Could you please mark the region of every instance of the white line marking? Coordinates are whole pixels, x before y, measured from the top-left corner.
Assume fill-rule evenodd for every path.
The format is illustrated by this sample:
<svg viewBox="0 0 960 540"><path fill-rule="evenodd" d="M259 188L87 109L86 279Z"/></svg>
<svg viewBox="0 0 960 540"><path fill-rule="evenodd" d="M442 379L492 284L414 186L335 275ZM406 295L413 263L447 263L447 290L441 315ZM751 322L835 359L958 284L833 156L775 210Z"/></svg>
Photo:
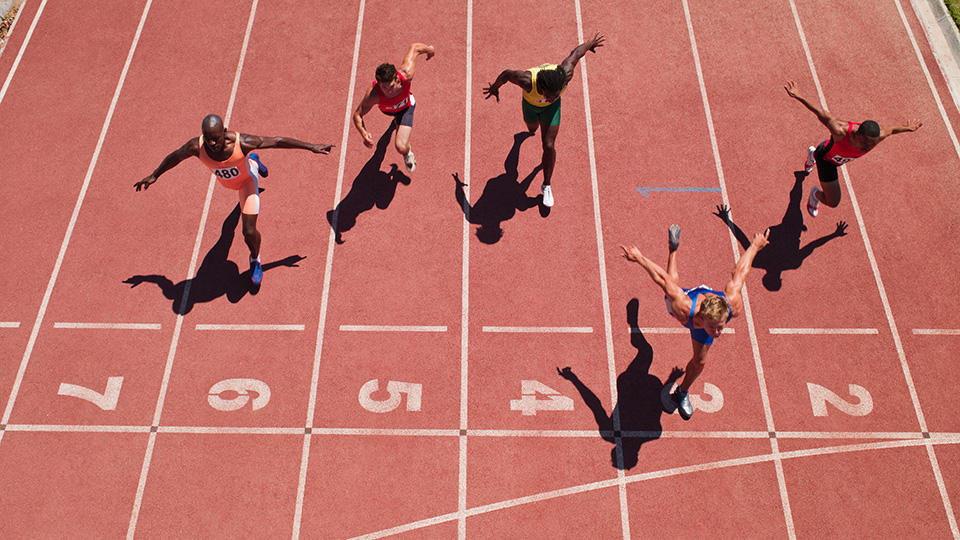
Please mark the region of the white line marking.
<svg viewBox="0 0 960 540"><path fill-rule="evenodd" d="M337 225L337 214L334 212L329 235L325 265L320 311L306 420L306 427L313 425L319 388L319 372L321 365L324 336L327 314ZM353 97L355 90L365 5L365 0L359 0L357 24L351 70L344 117L335 194L333 203L335 210L341 199L347 147L349 140L353 108ZM305 488L308 470L312 434L305 434L300 471L298 481L296 504L292 530L292 540L299 540L300 534Z"/></svg>
<svg viewBox="0 0 960 540"><path fill-rule="evenodd" d="M178 313L165 367L153 421L153 425L159 426L177 348L185 314L184 312L191 289L192 280L188 280L182 296L180 313ZM145 454L127 534L127 540L133 540L139 515L157 433L151 432ZM224 121L225 125L230 124L237 91L248 45L254 22L258 0L253 0L233 82ZM208 219L216 177L211 174L208 183L208 187L187 275L190 279L195 273L204 231ZM148 5L152 0L148 0Z"/></svg>
<svg viewBox="0 0 960 540"><path fill-rule="evenodd" d="M916 335L960 335L960 329L915 329L911 332Z"/></svg>
<svg viewBox="0 0 960 540"><path fill-rule="evenodd" d="M24 9L27 3L27 0L23 0L14 19L12 24L8 30L6 38L0 45L0 58L2 58L3 53L10 40L10 37L14 34L17 24L20 20L24 12Z"/></svg>
<svg viewBox="0 0 960 540"><path fill-rule="evenodd" d="M0 322L0 328L19 328L20 326L20 322Z"/></svg>
<svg viewBox="0 0 960 540"><path fill-rule="evenodd" d="M92 156L79 194L63 239L58 254L51 276L49 280L36 318L5 409L0 424L8 423L28 364L55 285L84 200L107 132L137 45L152 0L147 0L137 29L120 75L95 148ZM36 17L30 31L36 24Z"/></svg>
<svg viewBox="0 0 960 540"><path fill-rule="evenodd" d="M52 433L69 432L106 433L150 433L151 426L108 425L53 425L31 424L11 424L6 426L6 431L37 432L48 432Z"/></svg>
<svg viewBox="0 0 960 540"><path fill-rule="evenodd" d="M470 203L472 131L472 54L473 8L472 0L467 0L466 55L464 160L463 181L464 198L463 209L465 218L462 223L461 237L462 243L461 284L461 337L459 426L461 430L466 430L468 425L468 352L469 330L469 255L470 229L469 217ZM458 452L458 540L466 540L467 476L467 437L460 437Z"/></svg>
<svg viewBox="0 0 960 540"><path fill-rule="evenodd" d="M305 325L290 324L196 324L196 330L201 331L304 331Z"/></svg>
<svg viewBox="0 0 960 540"><path fill-rule="evenodd" d="M687 0L683 0L682 3L703 105L723 203L726 207L730 207L720 155L710 108L691 16ZM745 319L747 324L766 424L769 431L775 431L773 417L765 379L747 287L744 283L741 292ZM787 532L789 540L796 540L795 528L778 445L775 438L770 441ZM740 261L739 244L733 232L728 232L735 261Z"/></svg>
<svg viewBox="0 0 960 540"><path fill-rule="evenodd" d="M593 333L593 327L514 327L492 326L482 326L482 332L499 333Z"/></svg>
<svg viewBox="0 0 960 540"><path fill-rule="evenodd" d="M874 328L769 328L770 334L778 334L783 335L787 334L808 335L878 335L878 330Z"/></svg>
<svg viewBox="0 0 960 540"><path fill-rule="evenodd" d="M613 343L612 321L605 260L606 256L601 218L598 175L596 165L595 149L587 70L587 61L585 57L580 60L580 69L582 81L588 153L591 179L591 186L598 259L598 265L604 322L604 332L611 400L611 420L616 431L620 429L619 407L617 405L619 398L616 383L616 366ZM615 440L615 449L617 464L617 482L623 540L630 540L629 508L627 502L622 444L620 440ZM580 0L575 0L578 43L584 43L584 38Z"/></svg>
<svg viewBox="0 0 960 540"><path fill-rule="evenodd" d="M19 65L36 27L46 4L48 0L43 0L41 3L22 44L19 51L0 91L0 102L1 104L9 87L12 79ZM23 9L23 5L21 5L21 12ZM19 13L17 18L19 20Z"/></svg>
<svg viewBox="0 0 960 540"><path fill-rule="evenodd" d="M217 426L213 427L193 426L159 426L157 432L162 433L187 434L226 434L249 435L304 435L304 428L266 427L239 427Z"/></svg>
<svg viewBox="0 0 960 540"><path fill-rule="evenodd" d="M55 322L53 328L64 329L110 329L133 330L161 330L161 324L157 323L83 323L61 322Z"/></svg>
<svg viewBox="0 0 960 540"><path fill-rule="evenodd" d="M630 333L655 334L681 334L688 335L690 331L689 329L682 327L635 327L629 329ZM723 328L723 334L735 334L735 328Z"/></svg>
<svg viewBox="0 0 960 540"><path fill-rule="evenodd" d="M449 329L445 326L420 326L384 325L342 325L339 327L340 331L365 332L445 332Z"/></svg>

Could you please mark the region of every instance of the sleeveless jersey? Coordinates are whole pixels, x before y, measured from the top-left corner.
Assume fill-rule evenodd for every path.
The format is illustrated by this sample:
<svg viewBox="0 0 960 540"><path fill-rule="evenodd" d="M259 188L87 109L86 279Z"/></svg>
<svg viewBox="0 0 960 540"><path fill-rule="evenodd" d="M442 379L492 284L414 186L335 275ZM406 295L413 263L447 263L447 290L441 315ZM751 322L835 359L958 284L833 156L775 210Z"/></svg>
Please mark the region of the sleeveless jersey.
<svg viewBox="0 0 960 540"><path fill-rule="evenodd" d="M834 142L831 137L826 145L827 151L824 156L824 159L836 165L842 165L864 155L866 152L854 147L850 143L850 135L854 125L859 126L861 123L850 122L848 125L847 135L840 142Z"/></svg>
<svg viewBox="0 0 960 540"><path fill-rule="evenodd" d="M545 96L541 94L538 90L536 82L538 73L543 70L555 69L559 66L555 64L543 64L528 70L531 74L532 90L529 92L523 91L523 99L532 105L539 107L545 107L550 105L551 103L546 100ZM564 83L564 85L559 94L564 92L568 84Z"/></svg>
<svg viewBox="0 0 960 540"><path fill-rule="evenodd" d="M397 74L401 82L401 89L399 93L392 98L385 97L382 92L377 81L373 81L373 89L377 94L379 99L378 104L379 108L383 113L392 115L398 113L415 104L415 100L410 91L411 82L402 75L398 70Z"/></svg>
<svg viewBox="0 0 960 540"><path fill-rule="evenodd" d="M207 153L203 141L203 135L199 139L199 158L202 163L207 166L218 179L219 183L228 189L237 190L247 181L253 178L249 171L247 159L242 151L239 133L236 133L236 139L233 152L226 161L218 161L212 158Z"/></svg>

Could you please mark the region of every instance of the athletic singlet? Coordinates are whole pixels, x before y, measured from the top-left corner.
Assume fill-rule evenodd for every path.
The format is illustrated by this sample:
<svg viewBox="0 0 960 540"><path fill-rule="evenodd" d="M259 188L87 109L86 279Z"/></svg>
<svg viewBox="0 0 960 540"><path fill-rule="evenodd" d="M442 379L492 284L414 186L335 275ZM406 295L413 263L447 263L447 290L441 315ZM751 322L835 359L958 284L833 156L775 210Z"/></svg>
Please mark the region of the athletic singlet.
<svg viewBox="0 0 960 540"><path fill-rule="evenodd" d="M402 75L398 70L397 74L401 82L401 91L391 99L384 96L377 81L373 81L373 89L377 94L379 99L378 104L380 110L386 114L396 114L415 104L414 96L410 92L411 82Z"/></svg>
<svg viewBox="0 0 960 540"><path fill-rule="evenodd" d="M247 158L242 151L239 132L236 135L233 152L226 161L218 161L212 158L207 153L203 141L203 136L198 137L200 146L199 157L200 161L209 168L218 179L219 183L228 189L237 190L247 181L252 179L249 170Z"/></svg>
<svg viewBox="0 0 960 540"><path fill-rule="evenodd" d="M703 328L694 328L693 321L697 304L697 298L700 294L707 293L714 294L726 299L724 292L714 291L705 285L701 285L691 289L682 289L692 301L691 308L688 317L688 321L682 325L690 330L691 337L693 340L706 345L711 345L714 340ZM669 297L665 296L666 305L668 314L673 317L670 301ZM725 323L729 321L732 317L732 309L728 303L728 316Z"/></svg>
<svg viewBox="0 0 960 540"><path fill-rule="evenodd" d="M532 105L539 107L545 107L550 105L551 103L546 100L545 96L538 91L536 82L538 72L547 69L556 69L558 66L554 64L543 64L528 70L531 74L531 80L532 90L529 92L523 91L523 99ZM568 84L564 83L564 85L559 94L564 92Z"/></svg>
<svg viewBox="0 0 960 540"><path fill-rule="evenodd" d="M840 142L834 142L832 138L827 141L826 147L827 151L824 156L824 159L836 165L842 165L868 153L852 146L849 141L853 126L859 126L861 123L849 122L846 136Z"/></svg>

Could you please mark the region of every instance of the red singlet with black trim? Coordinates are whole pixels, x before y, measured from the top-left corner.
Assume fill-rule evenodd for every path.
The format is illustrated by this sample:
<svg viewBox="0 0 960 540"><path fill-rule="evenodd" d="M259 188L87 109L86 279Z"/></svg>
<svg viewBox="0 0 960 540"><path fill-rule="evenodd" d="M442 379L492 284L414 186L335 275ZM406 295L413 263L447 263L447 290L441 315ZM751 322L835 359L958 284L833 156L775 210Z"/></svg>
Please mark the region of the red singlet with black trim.
<svg viewBox="0 0 960 540"><path fill-rule="evenodd" d="M847 134L841 141L832 143L824 156L824 159L831 162L836 165L842 165L868 153L850 145L850 136L854 125L859 126L861 123L849 122Z"/></svg>
<svg viewBox="0 0 960 540"><path fill-rule="evenodd" d="M398 76L401 82L401 90L396 96L389 98L384 96L377 81L373 81L373 88L379 98L378 106L381 111L386 114L396 114L415 104L414 98L410 92L411 83L398 71Z"/></svg>

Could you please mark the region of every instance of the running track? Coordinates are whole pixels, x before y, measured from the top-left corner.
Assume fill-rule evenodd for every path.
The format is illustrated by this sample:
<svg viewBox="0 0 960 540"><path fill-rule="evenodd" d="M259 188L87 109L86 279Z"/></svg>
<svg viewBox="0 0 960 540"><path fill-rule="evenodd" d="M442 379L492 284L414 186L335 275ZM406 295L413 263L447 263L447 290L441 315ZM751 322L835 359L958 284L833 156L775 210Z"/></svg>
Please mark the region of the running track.
<svg viewBox="0 0 960 540"><path fill-rule="evenodd" d="M960 347L955 233L960 229L958 114L909 1L756 0L643 2L337 2L27 1L0 61L4 281L0 282L0 408L0 536L7 538L864 538L960 538L954 506L960 497L960 433L952 361ZM685 284L723 284L739 252L736 235L714 214L723 203L744 235L777 225L777 257L748 278L745 314L713 348L707 370L695 386L701 408L690 422L660 412L659 389L689 356L689 338L674 331L656 289L638 267L621 261L618 244L630 242L663 261L667 225L682 224L681 273ZM188 138L210 111L220 113L235 130L337 144L330 156L274 150L263 153L272 175L262 183L264 285L255 295L246 285L246 250L236 229L235 199L193 161L183 163L142 194L131 187ZM580 41L600 30L608 44L585 58L565 95L551 214L507 206L539 162L540 141L520 139L519 90L504 87L500 104L483 100L480 90L502 70L559 61ZM846 167L843 203L812 220L800 208L814 177L796 179L806 146L824 138L824 129L781 89L787 78L842 117L897 123L920 117L925 125ZM399 62L411 40L434 44L438 56L417 68L416 173L406 177L396 152L364 149L348 118L378 62ZM497 243L482 243L464 214L503 228ZM467 184L467 209L458 202L453 173ZM366 123L379 136L389 123L375 111ZM567 365L580 379L579 389L556 373ZM327 220L336 207L340 244Z"/></svg>

